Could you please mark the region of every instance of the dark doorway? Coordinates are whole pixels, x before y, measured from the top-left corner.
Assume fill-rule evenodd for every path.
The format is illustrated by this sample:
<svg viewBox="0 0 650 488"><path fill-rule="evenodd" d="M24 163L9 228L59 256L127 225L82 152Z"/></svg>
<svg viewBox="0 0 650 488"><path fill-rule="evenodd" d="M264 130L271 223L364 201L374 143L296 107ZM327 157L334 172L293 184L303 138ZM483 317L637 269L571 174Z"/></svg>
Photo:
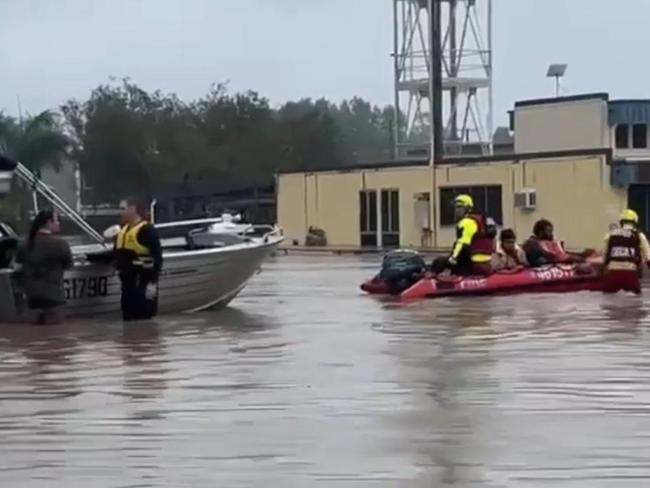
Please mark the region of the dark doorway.
<svg viewBox="0 0 650 488"><path fill-rule="evenodd" d="M650 185L633 185L629 187L628 194L628 207L632 209L638 213L640 219L639 224L640 229L647 233L650 229Z"/></svg>
<svg viewBox="0 0 650 488"><path fill-rule="evenodd" d="M388 190L381 190L381 201L382 243L383 247L399 247L400 240L399 204L399 190L390 189Z"/></svg>
<svg viewBox="0 0 650 488"><path fill-rule="evenodd" d="M362 247L376 247L378 244L377 233L377 192L374 190L365 190L359 192L360 226L360 243Z"/></svg>

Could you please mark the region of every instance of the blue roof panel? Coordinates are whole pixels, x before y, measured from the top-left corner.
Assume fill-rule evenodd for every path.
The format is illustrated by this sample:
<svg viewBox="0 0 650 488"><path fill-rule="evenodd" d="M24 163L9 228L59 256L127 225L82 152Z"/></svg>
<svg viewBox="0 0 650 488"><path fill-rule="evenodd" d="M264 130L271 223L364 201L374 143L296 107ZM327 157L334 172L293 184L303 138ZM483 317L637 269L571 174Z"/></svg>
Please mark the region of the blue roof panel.
<svg viewBox="0 0 650 488"><path fill-rule="evenodd" d="M650 124L650 100L620 100L609 102L609 122L612 126L620 124L638 124L643 123Z"/></svg>

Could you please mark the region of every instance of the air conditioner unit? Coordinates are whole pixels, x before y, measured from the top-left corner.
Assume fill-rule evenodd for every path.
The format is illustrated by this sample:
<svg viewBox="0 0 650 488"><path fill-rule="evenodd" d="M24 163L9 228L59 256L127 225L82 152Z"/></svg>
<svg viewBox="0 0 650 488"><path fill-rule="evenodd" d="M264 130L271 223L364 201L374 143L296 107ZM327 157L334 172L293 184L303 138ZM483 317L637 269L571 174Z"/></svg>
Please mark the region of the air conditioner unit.
<svg viewBox="0 0 650 488"><path fill-rule="evenodd" d="M519 208L523 210L534 210L536 207L536 189L526 188L514 194L514 204L515 208Z"/></svg>

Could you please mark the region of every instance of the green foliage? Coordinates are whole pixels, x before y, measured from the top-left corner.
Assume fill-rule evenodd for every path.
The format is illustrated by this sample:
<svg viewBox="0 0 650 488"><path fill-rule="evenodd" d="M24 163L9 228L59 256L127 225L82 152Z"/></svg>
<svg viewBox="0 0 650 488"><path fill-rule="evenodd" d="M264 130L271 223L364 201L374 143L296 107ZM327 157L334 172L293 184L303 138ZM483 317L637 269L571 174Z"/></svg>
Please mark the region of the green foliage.
<svg viewBox="0 0 650 488"><path fill-rule="evenodd" d="M23 120L18 120L0 113L0 152L22 163L37 173L44 169L49 168L58 171L64 161L68 158L72 142L66 134L57 114L50 111L45 111L33 116L29 115ZM31 206L30 191L17 185L14 190L7 196L0 200L0 221L11 223L17 230L25 230L25 224L28 220L28 210Z"/></svg>
<svg viewBox="0 0 650 488"><path fill-rule="evenodd" d="M93 186L96 202L112 201L130 194L156 196L166 192L180 193L198 187L217 190L238 186L268 185L276 172L284 170L305 170L370 161L390 160L395 114L392 106L381 109L359 98L335 104L323 99L304 99L273 108L267 99L252 91L230 94L224 85L216 85L202 98L190 102L156 91L149 93L126 79L121 82L98 86L86 101L71 100L61 107L64 124L57 113L48 111L20 120L0 114L0 151L22 162L36 172L48 167L58 170L65 159L69 158L79 163L87 185Z"/></svg>
<svg viewBox="0 0 650 488"><path fill-rule="evenodd" d="M113 201L128 194L157 195L166 191L178 192L196 186L211 187L248 186L271 183L278 170L306 170L370 160L390 159L394 111L389 107L382 110L358 98L336 105L323 99L317 100L306 99L287 103L274 110L266 99L251 91L230 95L224 85L215 85L205 97L191 102L183 102L174 95L167 95L157 91L149 93L126 79L119 84L103 85L94 90L87 102L69 101L61 108L75 143L73 158L79 163L87 183L94 187L97 201Z"/></svg>
<svg viewBox="0 0 650 488"><path fill-rule="evenodd" d="M19 121L14 118L0 114L0 151L21 162L34 171L39 171L47 167L58 170L67 156L70 146L70 139L65 135L56 113L49 111L45 111L34 116L29 116L23 121Z"/></svg>
<svg viewBox="0 0 650 488"><path fill-rule="evenodd" d="M17 190L19 191L14 191L0 199L0 222L8 223L10 225L16 230L20 232L26 231L26 226L25 224L27 221L25 217L26 209L26 199L28 199L28 195L23 191Z"/></svg>

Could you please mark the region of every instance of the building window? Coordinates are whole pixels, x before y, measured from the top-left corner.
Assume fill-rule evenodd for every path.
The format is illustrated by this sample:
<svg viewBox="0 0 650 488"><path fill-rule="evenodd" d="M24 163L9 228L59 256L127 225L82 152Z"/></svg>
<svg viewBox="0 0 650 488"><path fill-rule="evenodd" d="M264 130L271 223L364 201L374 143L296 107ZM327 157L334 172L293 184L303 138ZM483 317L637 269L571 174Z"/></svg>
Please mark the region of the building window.
<svg viewBox="0 0 650 488"><path fill-rule="evenodd" d="M386 247L399 247L399 190L381 190L381 210L382 232L382 245Z"/></svg>
<svg viewBox="0 0 650 488"><path fill-rule="evenodd" d="M634 124L632 132L632 148L647 148L647 124Z"/></svg>
<svg viewBox="0 0 650 488"><path fill-rule="evenodd" d="M377 246L377 192L373 190L369 191L360 191L359 195L360 211L360 241L362 246L368 246L373 247Z"/></svg>
<svg viewBox="0 0 650 488"><path fill-rule="evenodd" d="M629 148L629 126L626 124L618 124L615 129L615 144L616 148Z"/></svg>
<svg viewBox="0 0 650 488"><path fill-rule="evenodd" d="M467 194L471 196L474 202L474 212L480 214L493 218L499 225L503 223L502 212L502 189L500 185L491 185L487 186L453 187L440 188L440 226L450 226L455 225L454 204L454 197L460 194Z"/></svg>

